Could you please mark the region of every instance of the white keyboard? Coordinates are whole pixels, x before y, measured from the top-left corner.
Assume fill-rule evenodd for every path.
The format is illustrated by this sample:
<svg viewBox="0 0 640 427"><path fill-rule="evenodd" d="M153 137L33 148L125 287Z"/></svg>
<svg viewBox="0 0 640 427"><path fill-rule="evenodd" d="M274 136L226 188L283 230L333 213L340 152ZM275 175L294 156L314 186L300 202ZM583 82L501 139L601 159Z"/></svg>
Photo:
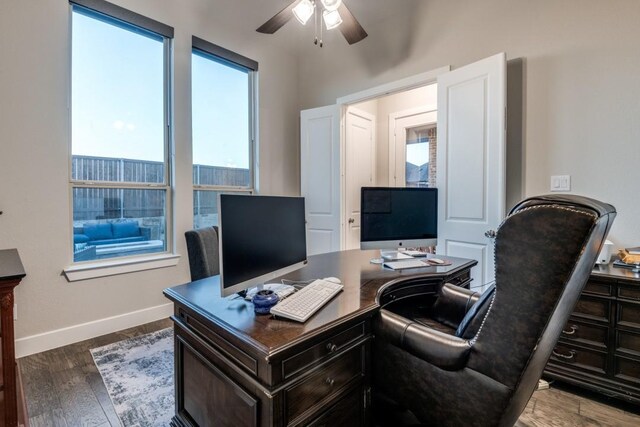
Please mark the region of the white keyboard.
<svg viewBox="0 0 640 427"><path fill-rule="evenodd" d="M333 298L338 293L343 289L343 285L320 279L317 279L303 288L271 308L270 312L275 315L297 321L304 322Z"/></svg>

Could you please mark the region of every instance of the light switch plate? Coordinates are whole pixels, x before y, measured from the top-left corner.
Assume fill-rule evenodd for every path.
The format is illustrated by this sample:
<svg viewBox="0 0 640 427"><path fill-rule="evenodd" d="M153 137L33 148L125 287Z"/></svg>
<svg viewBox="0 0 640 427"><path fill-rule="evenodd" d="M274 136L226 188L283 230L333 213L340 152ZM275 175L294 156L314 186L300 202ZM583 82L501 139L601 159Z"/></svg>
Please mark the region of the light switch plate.
<svg viewBox="0 0 640 427"><path fill-rule="evenodd" d="M570 175L558 175L556 176L551 176L550 191L554 192L571 191L571 179Z"/></svg>

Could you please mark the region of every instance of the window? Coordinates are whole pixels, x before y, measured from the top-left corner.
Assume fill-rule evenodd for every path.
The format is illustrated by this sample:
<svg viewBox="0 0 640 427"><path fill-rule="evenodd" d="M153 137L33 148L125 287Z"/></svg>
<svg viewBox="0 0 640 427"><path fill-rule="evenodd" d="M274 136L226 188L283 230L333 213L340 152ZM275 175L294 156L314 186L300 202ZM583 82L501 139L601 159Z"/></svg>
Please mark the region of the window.
<svg viewBox="0 0 640 427"><path fill-rule="evenodd" d="M109 3L92 0L73 0L72 4L71 115L71 142L70 183L72 195L73 227L73 262L165 252L169 246L170 227L168 217L170 203L169 124L170 41L173 36L172 28Z"/></svg>
<svg viewBox="0 0 640 427"><path fill-rule="evenodd" d="M407 187L435 187L436 144L436 127L433 125L425 127L407 129L406 142L406 154L405 181Z"/></svg>
<svg viewBox="0 0 640 427"><path fill-rule="evenodd" d="M221 192L252 192L254 188L255 169L254 164L256 126L255 122L256 98L255 94L258 64L254 61L193 36L192 65L192 135L194 202L194 228L217 225L217 195Z"/></svg>

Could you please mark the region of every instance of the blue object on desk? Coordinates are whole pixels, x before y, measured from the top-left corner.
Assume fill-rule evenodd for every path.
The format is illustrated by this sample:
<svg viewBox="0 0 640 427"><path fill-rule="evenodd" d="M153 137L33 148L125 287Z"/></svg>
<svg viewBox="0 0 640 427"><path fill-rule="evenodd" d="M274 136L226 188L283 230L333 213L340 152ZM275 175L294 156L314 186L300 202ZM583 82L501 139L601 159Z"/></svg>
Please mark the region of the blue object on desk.
<svg viewBox="0 0 640 427"><path fill-rule="evenodd" d="M259 290L254 296L252 300L254 307L255 312L259 314L268 314L271 308L278 303L279 299L278 295L274 291L270 290Z"/></svg>

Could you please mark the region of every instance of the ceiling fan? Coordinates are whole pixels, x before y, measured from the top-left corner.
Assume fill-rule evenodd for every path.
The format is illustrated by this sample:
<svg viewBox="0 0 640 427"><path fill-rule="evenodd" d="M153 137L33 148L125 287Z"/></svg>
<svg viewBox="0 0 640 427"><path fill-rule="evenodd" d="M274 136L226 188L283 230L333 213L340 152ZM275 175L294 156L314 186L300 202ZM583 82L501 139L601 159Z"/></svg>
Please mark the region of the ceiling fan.
<svg viewBox="0 0 640 427"><path fill-rule="evenodd" d="M256 31L261 33L270 34L274 33L289 21L292 17L296 17L299 22L305 25L317 10L316 21L316 30L321 15L327 30L335 28L339 28L344 37L350 45L358 42L367 37L368 35L346 6L341 0L295 0L262 25ZM320 23L320 28L322 32L322 23ZM322 40L320 40L320 47L322 47ZM317 35L315 44L318 44Z"/></svg>

